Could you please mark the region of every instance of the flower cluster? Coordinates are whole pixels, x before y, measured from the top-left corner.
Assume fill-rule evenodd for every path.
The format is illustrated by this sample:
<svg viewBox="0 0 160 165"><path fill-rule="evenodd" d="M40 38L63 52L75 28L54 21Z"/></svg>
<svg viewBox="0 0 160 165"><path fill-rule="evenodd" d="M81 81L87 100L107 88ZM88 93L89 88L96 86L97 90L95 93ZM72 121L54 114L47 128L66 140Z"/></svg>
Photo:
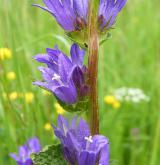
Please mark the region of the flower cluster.
<svg viewBox="0 0 160 165"><path fill-rule="evenodd" d="M41 148L41 146L38 139L35 137L30 139L29 139L26 144L23 144L25 145L19 147L19 151L18 154L12 153L10 155L17 163L19 165L33 165L32 161L30 157L30 156L32 153L36 153L40 152Z"/></svg>
<svg viewBox="0 0 160 165"><path fill-rule="evenodd" d="M42 54L35 56L35 59L39 62L44 63L48 66L46 67L39 67L39 69L42 73L42 74L44 81L42 82L34 82L34 84L46 89L50 91L61 101L68 104L75 104L78 100L79 99L85 97L88 93L88 88L86 84L85 76L87 71L87 68L83 65L84 55L85 54L84 50L80 49L78 45L74 44L73 44L70 51L71 55L71 57L67 57L62 51L60 51L56 46L55 49L51 49L47 48L47 54L43 55Z"/></svg>
<svg viewBox="0 0 160 165"><path fill-rule="evenodd" d="M89 69L84 65L85 51L78 46L86 48L95 49L88 44L89 35L88 35L90 27L92 30L92 22L89 28L88 26L91 14L89 14L89 0L43 0L45 7L36 4L34 5L47 11L53 15L57 21L59 25L63 28L70 39L75 42L71 47L70 56L65 55L56 45L54 49L46 48L46 54L39 54L34 57L37 61L46 65L45 67L38 67L42 74L43 80L34 82L33 84L41 87L54 94L59 104L56 104L55 108L59 114L63 114L63 109L70 111L68 112L84 111L88 110L88 104L91 108L89 109L93 112L94 108L98 111L92 104L94 104L89 97L94 96L94 90L91 90L91 84L97 88L94 82L97 78L96 73L93 80L90 78L92 74L87 73L90 71L90 67L96 68L92 62L92 67L89 64ZM109 143L107 138L98 134L92 137L88 124L82 119L78 120L76 117L70 122L60 115L58 117L58 125L57 127L53 125L55 135L59 138L63 149L64 157L69 165L109 165ZM97 23L97 29L98 39L97 46L105 40L109 30L114 24L117 16L124 6L125 6L126 0L100 0L99 7L97 5L98 14L96 19ZM96 118L89 119L93 122L93 126L97 126L97 130L93 131L92 125L90 125L92 133L93 134L99 133L99 128L98 113L95 113ZM17 160L26 160L20 150L20 157L13 155L11 156ZM46 122L45 129L50 131L51 127L50 124ZM112 105L119 106L118 102L112 100ZM98 98L95 96L94 100L98 102ZM24 154L30 155L30 153L26 152ZM89 56L93 58L93 57L89 52ZM95 71L93 69L93 76ZM91 61L87 62L90 64ZM90 12L95 12L91 10ZM91 40L96 38L91 38Z"/></svg>
<svg viewBox="0 0 160 165"><path fill-rule="evenodd" d="M109 143L107 138L101 135L95 135L92 137L88 126L86 122L82 119L81 118L77 124L77 117L75 117L70 123L62 116L60 114L57 121L58 125L57 127L53 125L55 135L59 138L62 144L65 158L71 165L97 165L95 164L104 165L108 165L109 163Z"/></svg>
<svg viewBox="0 0 160 165"><path fill-rule="evenodd" d="M74 31L79 31L86 28L88 23L88 12L89 0L81 0L83 1L77 0L62 0L64 1L58 0L43 0L44 3L46 7L43 7L39 5L35 4L35 6L39 7L47 11L52 14L60 25L64 30L69 32ZM98 16L97 21L99 25L99 29L105 31L112 27L112 26L115 22L116 18L118 14L126 4L126 0L100 0Z"/></svg>
<svg viewBox="0 0 160 165"><path fill-rule="evenodd" d="M113 94L117 100L121 101L122 102L124 101L129 102L138 103L142 101L146 101L147 102L151 99L146 95L145 95L142 89L136 88L132 88L123 87L119 88L115 90L114 90Z"/></svg>

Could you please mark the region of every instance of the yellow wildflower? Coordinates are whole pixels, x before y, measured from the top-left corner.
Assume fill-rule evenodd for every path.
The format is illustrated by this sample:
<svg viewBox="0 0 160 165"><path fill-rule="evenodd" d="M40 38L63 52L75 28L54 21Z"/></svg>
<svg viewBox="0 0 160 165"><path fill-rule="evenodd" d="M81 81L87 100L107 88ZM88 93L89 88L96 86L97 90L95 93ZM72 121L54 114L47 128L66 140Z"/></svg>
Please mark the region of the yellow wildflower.
<svg viewBox="0 0 160 165"><path fill-rule="evenodd" d="M114 107L112 108L118 109L121 105L121 103L114 97L116 96L108 95L106 96L105 96L104 100L106 104L112 105Z"/></svg>
<svg viewBox="0 0 160 165"><path fill-rule="evenodd" d="M119 101L115 100L115 102L113 104L113 108L117 109L120 108L121 104Z"/></svg>
<svg viewBox="0 0 160 165"><path fill-rule="evenodd" d="M58 114L64 114L65 110L57 103L55 103L54 106L55 107Z"/></svg>
<svg viewBox="0 0 160 165"><path fill-rule="evenodd" d="M17 77L16 76L15 72L11 71L12 72L8 72L6 75L7 79L9 80L13 80Z"/></svg>
<svg viewBox="0 0 160 165"><path fill-rule="evenodd" d="M12 100L16 100L18 97L18 93L16 92L11 92L9 95L9 99Z"/></svg>
<svg viewBox="0 0 160 165"><path fill-rule="evenodd" d="M24 96L26 103L32 103L34 98L34 94L32 92L28 92L24 94Z"/></svg>
<svg viewBox="0 0 160 165"><path fill-rule="evenodd" d="M9 59L12 57L12 53L10 49L8 48L0 48L0 60Z"/></svg>
<svg viewBox="0 0 160 165"><path fill-rule="evenodd" d="M114 96L110 95L107 96L106 95L104 99L105 103L109 104L113 104L115 101L116 100Z"/></svg>
<svg viewBox="0 0 160 165"><path fill-rule="evenodd" d="M50 131L52 128L52 127L50 123L46 123L44 126L44 128L46 131Z"/></svg>
<svg viewBox="0 0 160 165"><path fill-rule="evenodd" d="M10 49L6 48L4 48L5 58L7 59L11 59L12 55L12 53Z"/></svg>

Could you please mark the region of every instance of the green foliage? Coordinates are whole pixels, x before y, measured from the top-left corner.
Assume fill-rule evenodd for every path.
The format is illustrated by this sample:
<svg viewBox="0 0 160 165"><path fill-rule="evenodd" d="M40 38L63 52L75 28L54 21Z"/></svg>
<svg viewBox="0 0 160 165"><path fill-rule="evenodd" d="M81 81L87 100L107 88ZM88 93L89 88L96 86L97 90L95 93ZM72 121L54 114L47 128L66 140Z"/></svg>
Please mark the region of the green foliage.
<svg viewBox="0 0 160 165"><path fill-rule="evenodd" d="M84 49L86 49L86 51L88 47L87 42L88 44L87 38L88 34L86 29L83 29L85 30L70 32L66 33L67 37L72 41L76 43Z"/></svg>
<svg viewBox="0 0 160 165"><path fill-rule="evenodd" d="M110 39L111 39L112 35L110 32L103 32L101 33L100 34L100 45L101 45L106 41Z"/></svg>
<svg viewBox="0 0 160 165"><path fill-rule="evenodd" d="M69 104L71 105L67 104L66 104L57 98L58 103L63 107L66 111L74 113L75 112L82 113L88 110L89 99L90 98L86 97L82 99L78 99L80 100L75 104Z"/></svg>
<svg viewBox="0 0 160 165"><path fill-rule="evenodd" d="M71 33L66 33L67 37L72 41L76 43L84 49L87 50L88 47L87 42L88 44L87 38L88 34L86 29L83 30L79 32L80 31L69 32ZM105 41L106 41L111 38L111 33L109 32L105 32L107 31L101 32L99 30L99 42L101 46Z"/></svg>
<svg viewBox="0 0 160 165"><path fill-rule="evenodd" d="M67 165L66 161L64 159L63 152L60 144L58 145L47 146L44 150L37 154L32 154L31 157L33 161L34 165Z"/></svg>

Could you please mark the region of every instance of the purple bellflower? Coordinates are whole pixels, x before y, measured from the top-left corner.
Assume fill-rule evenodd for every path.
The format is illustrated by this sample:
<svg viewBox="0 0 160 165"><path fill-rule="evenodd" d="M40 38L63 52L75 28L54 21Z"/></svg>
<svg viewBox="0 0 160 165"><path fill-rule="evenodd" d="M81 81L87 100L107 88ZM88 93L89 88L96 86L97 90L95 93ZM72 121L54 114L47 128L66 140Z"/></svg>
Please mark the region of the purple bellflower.
<svg viewBox="0 0 160 165"><path fill-rule="evenodd" d="M63 116L59 115L58 120L58 126L56 127L53 125L55 135L60 139L63 148L64 154L65 159L72 165L109 165L109 143L107 138L101 135L95 135L92 137L88 126L86 122L82 119L81 118L78 124L77 123L77 119L76 117L69 123Z"/></svg>
<svg viewBox="0 0 160 165"><path fill-rule="evenodd" d="M100 29L105 31L106 30L110 29L114 24L116 20L116 16L117 17L119 12L123 9L125 5L127 0L100 0L99 11L98 16L99 16L98 20L100 27Z"/></svg>
<svg viewBox="0 0 160 165"><path fill-rule="evenodd" d="M32 153L36 153L40 152L41 148L41 146L38 139L35 137L30 139L29 139L27 143L22 146L19 147L19 151L18 154L11 153L10 156L16 161L18 165L31 165L33 164L31 159L30 156Z"/></svg>
<svg viewBox="0 0 160 165"><path fill-rule="evenodd" d="M39 69L42 73L42 74L44 81L42 82L34 82L33 84L37 85L50 91L62 102L68 104L72 104L76 103L79 98L82 98L87 95L87 87L85 84L85 75L87 71L87 69L83 64L84 57L85 51L79 48L79 46L75 44L73 44L70 51L71 57L68 57L56 47L54 48L56 49L51 49L47 48L46 50L47 54L43 55L42 54L38 55L35 56L35 59L39 62L43 63L47 65L47 67L39 67Z"/></svg>
<svg viewBox="0 0 160 165"><path fill-rule="evenodd" d="M88 13L88 8L89 0L43 0L44 3L46 7L43 7L39 5L35 4L33 5L39 7L47 11L52 14L63 29L68 32L77 31L84 29L87 25ZM98 17L98 21L100 26L100 30L108 30L115 22L116 18L118 14L126 4L126 0L100 0Z"/></svg>

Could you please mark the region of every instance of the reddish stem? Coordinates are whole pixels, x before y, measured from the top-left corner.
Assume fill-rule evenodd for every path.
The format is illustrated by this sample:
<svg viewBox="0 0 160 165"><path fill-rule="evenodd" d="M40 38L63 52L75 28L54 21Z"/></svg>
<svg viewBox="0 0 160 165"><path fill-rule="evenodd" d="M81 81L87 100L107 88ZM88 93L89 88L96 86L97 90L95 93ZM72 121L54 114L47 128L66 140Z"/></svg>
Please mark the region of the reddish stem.
<svg viewBox="0 0 160 165"><path fill-rule="evenodd" d="M99 134L99 119L98 100L98 80L97 82L98 76L98 56L99 44L98 40L97 21L97 15L95 11L94 4L94 0L90 0L89 16L88 20L89 24L88 27L88 51L89 55L88 66L88 72L90 91L90 97L89 122L92 135Z"/></svg>

